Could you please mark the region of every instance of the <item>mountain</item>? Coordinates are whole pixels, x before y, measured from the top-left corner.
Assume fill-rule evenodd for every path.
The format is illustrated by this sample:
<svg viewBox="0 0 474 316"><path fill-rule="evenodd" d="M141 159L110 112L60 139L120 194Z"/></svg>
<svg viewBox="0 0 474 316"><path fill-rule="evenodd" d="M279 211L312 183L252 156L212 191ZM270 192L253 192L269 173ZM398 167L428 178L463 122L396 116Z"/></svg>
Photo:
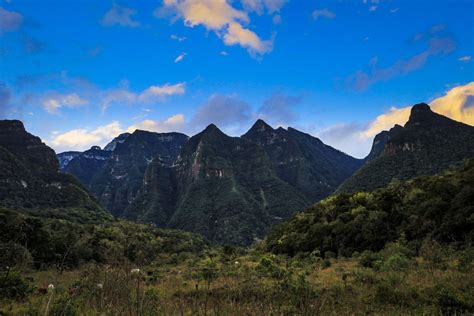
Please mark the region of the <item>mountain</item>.
<svg viewBox="0 0 474 316"><path fill-rule="evenodd" d="M279 178L288 183L301 193L312 203L316 202L334 192L339 185L347 178L353 174L362 164L362 160L356 159L325 144L319 139L290 127L286 130L282 128L274 129L263 121L259 119L252 127L242 138L249 140L257 144L263 148L267 154Z"/></svg>
<svg viewBox="0 0 474 316"><path fill-rule="evenodd" d="M61 169L63 172L75 175L85 186L89 187L93 178L105 165L107 161L112 155L112 151L103 150L98 146L94 146L87 150L81 153L80 152L74 157ZM63 153L58 155L63 157L64 157Z"/></svg>
<svg viewBox="0 0 474 316"><path fill-rule="evenodd" d="M59 162L59 166L60 170L64 170L64 168L68 165L70 161L81 154L83 152L77 151L66 151L68 152L64 152L57 154L57 158Z"/></svg>
<svg viewBox="0 0 474 316"><path fill-rule="evenodd" d="M230 137L221 132L216 126L211 124L202 132L194 136L184 145L178 158L172 166L157 158L148 166L144 182L145 184L137 198L125 212L127 218L145 222L151 221L159 225L200 233L209 239L220 243L243 244L250 244L257 238L262 237L271 225L280 221L308 204L308 200L301 193L278 177L265 151L257 144L244 138Z"/></svg>
<svg viewBox="0 0 474 316"><path fill-rule="evenodd" d="M43 143L41 139L28 133L21 122L16 120L0 120L0 206L35 214L41 212L44 216L74 219L80 221L99 221L110 217L80 183L73 177L59 172L59 164L54 151Z"/></svg>
<svg viewBox="0 0 474 316"><path fill-rule="evenodd" d="M337 192L369 191L385 186L395 179L402 180L424 175L433 175L455 164L461 163L466 158L474 157L474 127L455 121L432 111L427 104L421 103L412 107L410 117L404 127L396 126L388 132L383 132L375 137L372 150L368 157L367 162L352 176L344 182Z"/></svg>
<svg viewBox="0 0 474 316"><path fill-rule="evenodd" d="M123 133L118 136L111 141L111 142L107 144L104 148L105 151L112 151L116 148L117 144L122 143L130 136L130 133L126 132L128 133Z"/></svg>
<svg viewBox="0 0 474 316"><path fill-rule="evenodd" d="M474 191L474 158L461 165L434 176L425 176L405 181L401 181L369 193L362 192L334 195L324 200L303 212L295 215L288 221L274 228L265 241L265 247L272 252L292 255L314 252L322 254L330 252L350 258L354 252L371 251L378 251L391 242L403 242L411 249L419 249L423 241L430 240L459 246L470 243L473 237Z"/></svg>
<svg viewBox="0 0 474 316"><path fill-rule="evenodd" d="M154 158L158 157L166 164L172 164L176 158L183 144L188 140L188 136L178 133L157 133L137 130L131 134L125 133L118 136L102 149L97 146L77 155L64 167L63 171L76 176L113 215L121 216L123 212L132 201L143 184L143 179L147 166Z"/></svg>

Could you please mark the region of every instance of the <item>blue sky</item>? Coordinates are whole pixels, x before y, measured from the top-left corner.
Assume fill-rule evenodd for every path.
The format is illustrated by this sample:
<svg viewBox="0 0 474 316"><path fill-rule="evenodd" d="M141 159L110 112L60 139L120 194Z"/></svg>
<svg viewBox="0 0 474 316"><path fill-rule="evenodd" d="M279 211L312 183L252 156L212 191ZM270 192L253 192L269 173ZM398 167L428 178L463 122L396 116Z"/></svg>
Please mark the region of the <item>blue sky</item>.
<svg viewBox="0 0 474 316"><path fill-rule="evenodd" d="M103 145L118 133L137 128L158 131L181 131L191 135L213 122L230 135L241 135L260 117L275 126L292 126L316 136L335 147L358 157L364 157L369 150L374 133L406 118L406 112L395 111L420 102L430 102L445 97L446 102L439 106L440 111L469 124L473 121L472 98L474 31L474 3L469 0L418 0L414 1L378 0L301 1L289 0L168 0L162 1L140 0L78 0L74 1L0 0L0 117L22 119L28 129L58 151L87 148L94 144Z"/></svg>

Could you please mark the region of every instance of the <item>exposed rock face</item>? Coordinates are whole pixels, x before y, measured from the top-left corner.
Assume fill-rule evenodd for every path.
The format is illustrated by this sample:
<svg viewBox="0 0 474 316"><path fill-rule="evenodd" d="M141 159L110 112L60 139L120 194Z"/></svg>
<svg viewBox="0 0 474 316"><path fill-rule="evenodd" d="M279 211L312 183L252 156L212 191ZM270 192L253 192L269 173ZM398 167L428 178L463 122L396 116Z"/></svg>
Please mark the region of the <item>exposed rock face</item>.
<svg viewBox="0 0 474 316"><path fill-rule="evenodd" d="M299 131L290 127L286 130L282 128L274 129L262 120L258 120L254 125L242 138L250 140L261 146L265 151L269 157L276 172L279 177L302 193L312 203L313 203L331 194L342 182L356 171L362 163L362 160L357 159L343 153L325 144L317 138L305 133Z"/></svg>
<svg viewBox="0 0 474 316"><path fill-rule="evenodd" d="M200 233L210 239L221 243L248 244L263 236L270 226L286 218L330 193L360 165L360 161L323 144L320 140L291 128L287 130L282 128L274 129L260 119L243 137L230 137L221 132L215 125L211 124L202 132L192 137L183 147L176 161L171 166L160 159L154 159L147 169L143 186L137 198L125 212L127 218L143 222L153 222L159 226L177 228Z"/></svg>
<svg viewBox="0 0 474 316"><path fill-rule="evenodd" d="M367 158L367 162L351 177L342 184L338 191L343 192L348 192L372 190L388 185L391 181L396 179L400 180L409 179L423 175L432 175L441 171L454 164L458 164L467 158L474 157L474 127L452 120L442 115L432 112L427 104L421 103L412 107L410 117L404 127L396 126L388 132L384 131L375 137L374 144L371 152Z"/></svg>
<svg viewBox="0 0 474 316"><path fill-rule="evenodd" d="M158 133L136 130L133 134L126 133L119 135L102 150L95 146L72 159L63 170L66 172L72 174L79 178L111 213L117 216L121 216L123 212L135 198L143 183L143 179L147 166L153 159L159 157L165 164L172 164L176 158L183 144L188 140L188 136L178 133Z"/></svg>
<svg viewBox="0 0 474 316"><path fill-rule="evenodd" d="M82 221L94 221L101 220L111 217L98 204L95 200L74 177L60 173L58 160L54 151L43 143L41 139L28 133L20 121L12 120L2 120L0 126L0 206L15 209L36 212L48 210L52 216L73 218Z"/></svg>

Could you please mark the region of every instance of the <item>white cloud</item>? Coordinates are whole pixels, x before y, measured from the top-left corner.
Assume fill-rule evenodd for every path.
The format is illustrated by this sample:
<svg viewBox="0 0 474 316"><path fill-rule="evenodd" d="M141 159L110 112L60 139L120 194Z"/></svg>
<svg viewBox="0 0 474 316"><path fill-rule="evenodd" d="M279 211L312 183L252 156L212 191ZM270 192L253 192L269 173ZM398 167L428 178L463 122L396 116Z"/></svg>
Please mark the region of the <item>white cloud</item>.
<svg viewBox="0 0 474 316"><path fill-rule="evenodd" d="M370 6L369 9L370 12L373 12L377 10L377 6L373 5L375 6Z"/></svg>
<svg viewBox="0 0 474 316"><path fill-rule="evenodd" d="M469 62L471 60L471 56L469 55L465 55L467 56L460 57L458 60L458 61L465 62Z"/></svg>
<svg viewBox="0 0 474 316"><path fill-rule="evenodd" d="M134 28L140 26L140 23L132 18L136 13L136 10L124 7L114 4L110 10L105 14L100 23L105 26L111 26L118 25L126 27L130 27Z"/></svg>
<svg viewBox="0 0 474 316"><path fill-rule="evenodd" d="M257 34L250 30L243 27L243 24L248 24L250 20L246 12L236 9L225 0L164 0L164 8L175 12L177 16L183 19L186 26L193 27L200 25L204 26L206 29L214 31L217 35L223 39L226 45L239 45L247 49L250 53L254 53L262 54L271 51L272 45L267 41L261 40ZM279 5L271 5L271 10L275 10ZM154 16L160 16L160 10L156 10Z"/></svg>
<svg viewBox="0 0 474 316"><path fill-rule="evenodd" d="M336 14L333 12L327 9L317 9L312 12L312 16L315 21L321 17L332 19L336 17Z"/></svg>
<svg viewBox="0 0 474 316"><path fill-rule="evenodd" d="M17 30L21 25L23 21L23 16L17 12L9 11L1 7L0 8L0 34Z"/></svg>
<svg viewBox="0 0 474 316"><path fill-rule="evenodd" d="M99 126L93 129L84 129L86 128L75 129L62 133L57 131L53 132L48 144L58 152L71 150L82 151L86 150L93 146L97 145L103 147L114 138L125 131L132 132L138 129L156 132L166 132L182 130L185 122L185 118L183 114L177 114L162 120L145 120L130 126L126 129L122 128L120 123L118 121L114 121L106 125Z"/></svg>
<svg viewBox="0 0 474 316"><path fill-rule="evenodd" d="M238 23L230 23L227 32L224 36L224 43L228 45L232 45L239 44L243 47L247 48L249 51L258 53L262 54L271 50L272 48L272 41L263 41L253 32L249 30L244 28Z"/></svg>
<svg viewBox="0 0 474 316"><path fill-rule="evenodd" d="M111 104L126 104L154 102L161 101L165 97L175 95L180 95L185 93L185 84L183 81L182 83L172 84L167 83L163 85L153 85L144 90L139 94L129 91L128 88L124 88L112 89L104 92L100 97L100 104L103 113Z"/></svg>
<svg viewBox="0 0 474 316"><path fill-rule="evenodd" d="M151 86L145 90L138 96L138 100L143 101L154 101L158 98L166 96L176 95L180 95L185 93L185 83L169 84L167 83L161 86Z"/></svg>
<svg viewBox="0 0 474 316"><path fill-rule="evenodd" d="M404 107L393 107L367 124L353 123L342 123L331 126L322 130L317 130L312 133L318 136L323 141L328 144L359 158L366 156L370 150L372 142L374 136L384 130L388 130L396 124L403 125L408 121L411 110L411 105ZM446 92L444 96L435 99L429 103L432 110L438 113L467 124L474 125L474 81L465 85L457 86Z"/></svg>
<svg viewBox="0 0 474 316"><path fill-rule="evenodd" d="M186 53L184 52L182 53L175 58L174 63L177 63L183 60L186 55Z"/></svg>
<svg viewBox="0 0 474 316"><path fill-rule="evenodd" d="M185 118L183 114L176 114L166 119L161 121L157 120L152 120L148 119L135 124L128 127L127 131L131 133L138 129L143 130L155 132L171 132L175 131L182 130L185 122Z"/></svg>
<svg viewBox="0 0 474 316"><path fill-rule="evenodd" d="M446 116L457 121L472 125L474 125L474 81L467 84L455 87L448 91L444 96L437 98L430 102L431 109L435 112ZM391 129L395 124L404 125L407 121L410 114L411 106L400 108L392 108L372 121L367 129L362 132L363 137L372 137L383 130Z"/></svg>
<svg viewBox="0 0 474 316"><path fill-rule="evenodd" d="M123 131L118 121L114 121L107 125L97 127L93 130L83 129L75 129L61 134L57 132L53 134L50 144L57 152L72 150L84 151L94 145L104 146Z"/></svg>
<svg viewBox="0 0 474 316"><path fill-rule="evenodd" d="M63 107L74 108L82 106L88 104L87 100L83 99L76 93L72 93L68 94L57 94L46 97L43 99L42 104L43 108L48 112L52 114L56 114L59 113L59 109Z"/></svg>
<svg viewBox="0 0 474 316"><path fill-rule="evenodd" d="M183 36L183 37L173 34L170 37L171 39L176 41L181 42L185 41L187 38Z"/></svg>

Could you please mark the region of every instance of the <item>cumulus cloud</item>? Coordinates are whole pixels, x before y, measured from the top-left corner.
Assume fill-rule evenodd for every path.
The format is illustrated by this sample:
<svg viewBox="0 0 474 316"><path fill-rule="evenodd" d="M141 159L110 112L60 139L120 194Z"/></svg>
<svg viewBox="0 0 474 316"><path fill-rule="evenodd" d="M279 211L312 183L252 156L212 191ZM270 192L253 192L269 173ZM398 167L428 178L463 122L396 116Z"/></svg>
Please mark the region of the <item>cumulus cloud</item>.
<svg viewBox="0 0 474 316"><path fill-rule="evenodd" d="M23 16L20 14L16 12L10 11L7 10L2 7L0 7L0 34L17 30L21 25L23 22Z"/></svg>
<svg viewBox="0 0 474 316"><path fill-rule="evenodd" d="M318 20L321 17L325 18L332 19L336 17L336 14L333 12L327 9L317 9L312 12L312 16L314 20Z"/></svg>
<svg viewBox="0 0 474 316"><path fill-rule="evenodd" d="M69 94L55 94L44 98L42 102L43 109L52 114L58 114L61 107L76 108L88 104L88 100L82 98L76 93L71 93Z"/></svg>
<svg viewBox="0 0 474 316"><path fill-rule="evenodd" d="M207 29L214 31L217 35L223 39L226 45L239 45L245 48L252 54L262 54L271 51L272 48L271 41L263 41L257 34L242 25L250 23L250 20L246 12L241 10L236 9L225 0L164 0L164 8L173 12L179 17L183 19L186 26L191 27L202 25ZM157 9L154 16L160 16L161 10ZM277 7L276 5L272 10Z"/></svg>
<svg viewBox="0 0 474 316"><path fill-rule="evenodd" d="M474 81L467 84L455 87L450 90L443 96L435 99L430 102L431 109L435 112L446 116L457 121L465 123L470 125L474 125ZM379 116L373 121L370 124L367 129L362 132L362 135L367 138L372 137L383 130L388 130L396 124L403 125L407 122L410 114L411 106L398 108L393 107L385 113Z"/></svg>
<svg viewBox="0 0 474 316"><path fill-rule="evenodd" d="M182 52L184 53L182 53L175 58L174 62L177 63L183 60L186 55L186 53Z"/></svg>
<svg viewBox="0 0 474 316"><path fill-rule="evenodd" d="M407 59L400 60L387 67L378 67L377 63L370 62L368 66L372 69L368 71L360 70L349 76L346 80L347 85L357 91L361 91L365 90L370 86L376 83L389 80L398 76L412 72L419 69L424 66L428 59L431 57L447 54L455 50L456 44L454 40L449 37L445 37L431 36L430 38L424 40L427 44L427 48L422 52ZM435 29L429 34L435 34L443 29Z"/></svg>
<svg viewBox="0 0 474 316"><path fill-rule="evenodd" d="M252 52L260 53L264 53L272 49L272 41L263 41L253 32L249 30L244 28L238 23L230 23L228 27L227 31L224 35L224 43L228 45L233 45L238 44Z"/></svg>
<svg viewBox="0 0 474 316"><path fill-rule="evenodd" d="M367 129L362 132L362 136L366 138L374 137L377 134L384 130L388 130L396 124L402 125L408 120L410 113L411 108L409 107L400 108L392 107L385 113L378 116L375 120L371 122Z"/></svg>
<svg viewBox="0 0 474 316"><path fill-rule="evenodd" d="M133 16L137 14L136 10L130 8L124 7L114 4L110 10L104 15L100 23L105 26L111 26L118 25L126 27L130 27L134 28L140 26L140 22L133 20Z"/></svg>
<svg viewBox="0 0 474 316"><path fill-rule="evenodd" d="M88 149L92 146L97 145L103 147L118 135L126 131L131 133L138 129L156 132L166 132L182 130L185 121L184 114L177 114L162 120L144 120L132 125L125 129L121 125L118 121L114 121L106 125L99 126L93 129L75 129L62 133L53 133L53 135L47 143L58 152L73 150L82 151Z"/></svg>
<svg viewBox="0 0 474 316"><path fill-rule="evenodd" d="M185 118L183 114L176 114L162 121L158 120L153 120L147 119L128 127L127 132L131 133L138 129L143 130L157 132L169 132L178 131L182 130L185 122Z"/></svg>
<svg viewBox="0 0 474 316"><path fill-rule="evenodd" d="M84 129L75 129L67 132L54 135L53 136L49 143L57 152L72 150L77 150L82 151L87 149L94 145L104 146L106 144L116 136L123 132L119 122L115 121L106 125L100 126L92 130Z"/></svg>

